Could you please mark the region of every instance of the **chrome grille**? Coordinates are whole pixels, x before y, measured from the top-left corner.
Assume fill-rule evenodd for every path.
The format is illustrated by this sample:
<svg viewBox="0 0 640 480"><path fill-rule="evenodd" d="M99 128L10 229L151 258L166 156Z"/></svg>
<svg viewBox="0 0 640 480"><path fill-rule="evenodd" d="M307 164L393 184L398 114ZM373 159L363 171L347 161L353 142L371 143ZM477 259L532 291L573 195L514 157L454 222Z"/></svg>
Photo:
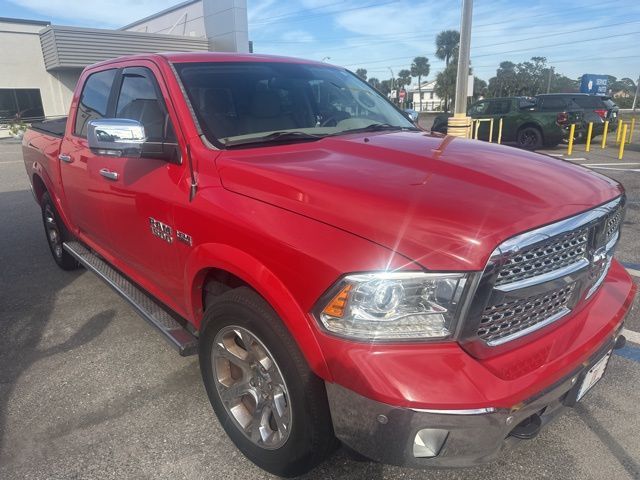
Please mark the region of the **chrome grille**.
<svg viewBox="0 0 640 480"><path fill-rule="evenodd" d="M490 344L499 339L504 339L547 319L569 312L568 306L575 287L574 283L558 289L542 294L497 305L491 305L486 307L482 315L477 333L480 338Z"/></svg>
<svg viewBox="0 0 640 480"><path fill-rule="evenodd" d="M491 355L485 347L496 347L531 333L569 314L576 306L585 301L595 293L605 278L609 268L624 216L625 198L621 196L606 204L575 216L513 237L500 244L493 253L476 291L476 296L470 308L470 317L461 334L462 339L476 346L470 347L475 354Z"/></svg>
<svg viewBox="0 0 640 480"><path fill-rule="evenodd" d="M495 285L502 285L541 275L572 264L586 256L589 232L588 227L559 236L540 246L519 252L510 258L500 270Z"/></svg>

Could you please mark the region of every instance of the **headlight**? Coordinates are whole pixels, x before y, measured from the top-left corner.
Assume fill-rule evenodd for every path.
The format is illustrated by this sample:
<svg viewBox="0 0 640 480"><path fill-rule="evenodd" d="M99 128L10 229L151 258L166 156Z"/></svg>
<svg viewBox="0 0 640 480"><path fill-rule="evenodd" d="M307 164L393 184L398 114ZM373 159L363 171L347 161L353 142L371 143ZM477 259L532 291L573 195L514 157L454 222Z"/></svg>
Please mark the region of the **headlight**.
<svg viewBox="0 0 640 480"><path fill-rule="evenodd" d="M467 277L461 273L386 272L349 275L338 282L325 298L329 300L320 304L316 314L322 324L329 332L351 338L367 340L420 339L446 339L454 334Z"/></svg>

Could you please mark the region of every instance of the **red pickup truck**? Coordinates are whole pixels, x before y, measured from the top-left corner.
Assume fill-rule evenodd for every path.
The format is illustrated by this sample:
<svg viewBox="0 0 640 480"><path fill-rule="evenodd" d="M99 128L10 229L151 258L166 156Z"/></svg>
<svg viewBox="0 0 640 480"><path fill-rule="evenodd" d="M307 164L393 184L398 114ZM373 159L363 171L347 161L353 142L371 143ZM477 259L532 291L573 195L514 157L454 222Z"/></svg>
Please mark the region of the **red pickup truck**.
<svg viewBox="0 0 640 480"><path fill-rule="evenodd" d="M175 53L119 58L86 68L79 81L66 122L44 122L28 130L23 140L24 160L55 262L66 270L82 265L97 274L125 298L184 355L198 354L208 396L221 424L238 448L260 467L283 476L297 475L318 465L339 442L376 461L417 467L470 465L494 459L504 445L533 437L561 408L575 404L601 378L613 348L623 345L622 324L636 290L629 276L613 256L624 214L625 195L619 183L588 169L541 155L503 146L424 132L366 83L344 69L316 62L268 56L209 53Z"/></svg>

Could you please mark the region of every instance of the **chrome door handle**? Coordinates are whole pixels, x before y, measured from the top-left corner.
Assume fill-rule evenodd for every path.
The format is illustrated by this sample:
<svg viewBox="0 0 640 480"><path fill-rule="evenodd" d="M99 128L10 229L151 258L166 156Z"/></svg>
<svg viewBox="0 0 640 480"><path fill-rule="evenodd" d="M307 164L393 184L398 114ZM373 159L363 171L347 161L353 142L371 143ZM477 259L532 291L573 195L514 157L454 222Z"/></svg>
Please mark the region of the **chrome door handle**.
<svg viewBox="0 0 640 480"><path fill-rule="evenodd" d="M67 163L72 163L73 161L73 160L70 155L66 154L59 154L58 157L59 160L64 162Z"/></svg>
<svg viewBox="0 0 640 480"><path fill-rule="evenodd" d="M100 175L108 179L113 180L117 180L119 176L117 172L114 172L109 170L105 168L104 168L99 171Z"/></svg>

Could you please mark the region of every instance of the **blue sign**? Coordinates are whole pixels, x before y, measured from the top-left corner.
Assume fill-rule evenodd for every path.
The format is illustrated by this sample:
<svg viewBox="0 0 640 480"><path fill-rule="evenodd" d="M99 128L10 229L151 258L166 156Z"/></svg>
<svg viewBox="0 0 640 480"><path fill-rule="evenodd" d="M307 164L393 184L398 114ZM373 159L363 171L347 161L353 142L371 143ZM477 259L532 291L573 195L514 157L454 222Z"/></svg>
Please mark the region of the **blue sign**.
<svg viewBox="0 0 640 480"><path fill-rule="evenodd" d="M580 93L607 95L608 79L606 75L584 74L581 79Z"/></svg>

